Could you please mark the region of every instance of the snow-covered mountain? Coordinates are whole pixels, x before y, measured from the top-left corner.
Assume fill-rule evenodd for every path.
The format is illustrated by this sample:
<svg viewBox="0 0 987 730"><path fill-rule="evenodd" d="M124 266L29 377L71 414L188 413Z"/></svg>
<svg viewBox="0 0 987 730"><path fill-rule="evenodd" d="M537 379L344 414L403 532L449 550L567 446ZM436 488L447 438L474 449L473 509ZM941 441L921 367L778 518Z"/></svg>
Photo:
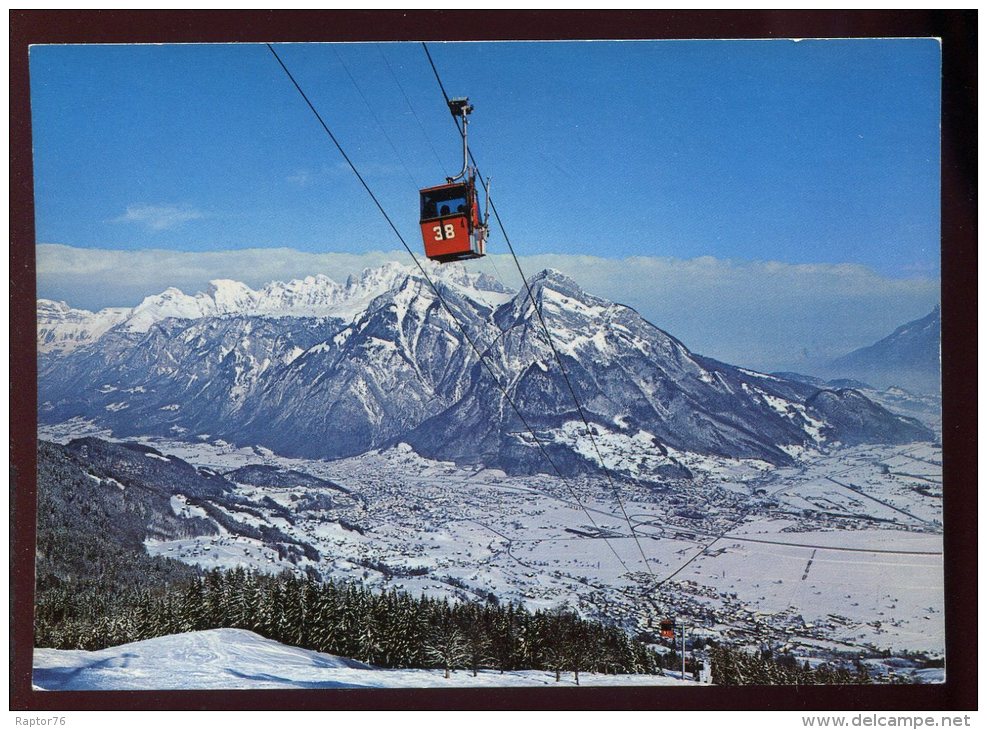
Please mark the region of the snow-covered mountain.
<svg viewBox="0 0 987 730"><path fill-rule="evenodd" d="M816 389L746 371L692 354L681 342L644 320L635 310L584 293L572 279L548 270L532 278L532 298L521 294L495 312L494 322L503 335L489 349L496 380L488 369L477 369L465 396L450 409L425 422L408 437L408 442L422 453L463 462L478 459L510 470L525 462L534 470L543 459L525 425L504 396L505 390L554 455L569 469L609 462L587 436L583 417L592 422L595 433L610 441L633 441L627 447L668 456L666 473L681 474L674 450L783 463L790 460L785 448L810 446L827 437L842 438L804 404ZM553 338L550 345L532 304L533 299ZM553 344L565 367L568 383L556 361ZM585 409L579 413L569 385Z"/></svg>
<svg viewBox="0 0 987 730"><path fill-rule="evenodd" d="M869 346L855 350L831 362L827 371L832 375L857 378L882 388L899 386L935 395L940 392L941 309L937 306L928 315L898 327L888 336Z"/></svg>
<svg viewBox="0 0 987 730"><path fill-rule="evenodd" d="M71 351L51 352L41 360L39 391L40 418L49 423L83 416L122 435L163 434L263 445L288 455L338 458L405 440L424 456L499 467L511 472L552 471L543 451L565 472L618 468L613 453L658 459L655 475L684 475L683 455L695 454L786 463L801 449L829 443L900 442L931 439L933 434L913 420L893 414L850 390L836 390L824 395L813 385L755 373L701 357L627 307L592 296L559 272L543 271L530 281L533 298L568 374L567 383L525 290L513 295L493 280L456 265L430 268L445 306L417 270L391 264L338 284L323 276L269 285L258 292L229 280L214 282L210 291L190 297L174 289L146 299L100 336ZM586 423L594 429L596 445L588 438ZM576 408L570 385L583 407Z"/></svg>
<svg viewBox="0 0 987 730"><path fill-rule="evenodd" d="M38 299L37 305L38 353L64 353L95 341L107 331L125 320L131 311L126 308L109 308L94 312L72 308L64 302L57 302L45 299Z"/></svg>
<svg viewBox="0 0 987 730"><path fill-rule="evenodd" d="M37 307L39 352L66 352L94 341L110 329L117 326L126 331L144 333L157 323L170 318L190 320L229 315L251 316L333 318L350 321L365 310L376 297L390 290L408 275L409 269L396 263L389 263L380 267L365 270L360 277L351 276L341 285L323 274L285 282L274 281L257 291L242 283L226 279L212 280L205 292L189 295L174 287L146 298L134 308L116 307L94 312L71 308L65 303L39 298ZM461 267L440 276L435 266L426 263L427 270L453 287L470 289L473 297L493 304L505 300L505 290L498 282L483 274L471 274Z"/></svg>

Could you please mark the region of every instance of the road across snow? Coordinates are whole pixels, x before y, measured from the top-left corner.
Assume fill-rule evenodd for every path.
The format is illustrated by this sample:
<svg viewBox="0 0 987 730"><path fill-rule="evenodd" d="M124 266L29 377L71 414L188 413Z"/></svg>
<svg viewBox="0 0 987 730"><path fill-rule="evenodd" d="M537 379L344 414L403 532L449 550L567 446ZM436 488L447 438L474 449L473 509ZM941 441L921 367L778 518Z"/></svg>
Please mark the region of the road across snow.
<svg viewBox="0 0 987 730"><path fill-rule="evenodd" d="M560 683L555 682L554 674L542 671L495 672L482 670L476 678L469 671L457 670L447 681L440 670L375 668L357 661L281 644L243 629L216 629L160 637L97 651L34 649L33 684L41 690L152 690L377 688L574 686L573 674L564 674ZM653 675L608 675L581 673L581 686L704 686L693 682Z"/></svg>

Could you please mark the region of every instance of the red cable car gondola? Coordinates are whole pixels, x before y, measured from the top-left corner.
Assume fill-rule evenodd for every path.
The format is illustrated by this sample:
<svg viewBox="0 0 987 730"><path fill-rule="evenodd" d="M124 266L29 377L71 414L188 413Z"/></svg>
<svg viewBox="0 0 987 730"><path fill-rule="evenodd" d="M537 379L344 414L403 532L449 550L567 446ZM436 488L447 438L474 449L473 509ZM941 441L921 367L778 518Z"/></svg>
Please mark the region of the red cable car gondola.
<svg viewBox="0 0 987 730"><path fill-rule="evenodd" d="M441 263L478 258L485 255L485 245L488 227L485 215L481 220L476 183L476 170L469 165L467 136L468 116L473 110L466 97L449 100L449 107L453 116L462 119L464 161L462 170L457 176L447 178L446 183L420 190L420 224L426 256ZM489 205L489 182L485 189L487 201Z"/></svg>
<svg viewBox="0 0 987 730"><path fill-rule="evenodd" d="M660 623L660 636L664 638L675 638L675 621L672 619L663 619Z"/></svg>

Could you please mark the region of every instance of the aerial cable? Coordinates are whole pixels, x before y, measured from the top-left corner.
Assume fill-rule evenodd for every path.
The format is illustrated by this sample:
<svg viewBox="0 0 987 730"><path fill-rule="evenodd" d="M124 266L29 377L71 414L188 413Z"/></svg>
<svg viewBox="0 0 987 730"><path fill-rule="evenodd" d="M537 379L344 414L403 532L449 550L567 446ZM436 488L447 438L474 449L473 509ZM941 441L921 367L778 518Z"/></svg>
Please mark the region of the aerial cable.
<svg viewBox="0 0 987 730"><path fill-rule="evenodd" d="M333 44L332 49L354 87L357 91L378 127L407 174L409 179L417 189L418 184L397 148L391 139L372 106L367 99L348 66Z"/></svg>
<svg viewBox="0 0 987 730"><path fill-rule="evenodd" d="M549 331L546 323L533 297L532 291L493 200L489 199L489 203L526 289L529 301L541 325L568 389L576 405L578 413L585 427L623 516L634 539L648 572L655 577L637 534L624 506L622 498L602 455L590 425ZM448 106L449 98L436 66L425 42L421 43L430 64L443 96ZM469 155L479 177L483 178L471 149ZM454 122L461 135L465 135L457 118L453 117Z"/></svg>
<svg viewBox="0 0 987 730"><path fill-rule="evenodd" d="M269 42L266 45L271 52L319 122L373 201L391 228L408 251L414 255L395 225L382 206L380 202L355 166L310 100ZM424 270L419 263L419 267L427 278Z"/></svg>
<svg viewBox="0 0 987 730"><path fill-rule="evenodd" d="M551 458L535 432L498 378L492 367L484 358L477 345L446 302L440 291L405 240L382 205L313 104L270 43L266 45L321 125L375 204L399 240L412 258L415 264L433 291L444 309L477 355L477 359L487 370L493 380L537 444L540 451L556 472L616 558L628 573L630 569L607 539L589 511L582 503L574 489Z"/></svg>
<svg viewBox="0 0 987 730"><path fill-rule="evenodd" d="M388 69L391 76L398 87L407 105L415 119L421 131L439 166L440 170L444 170L445 166L440 156L427 133L423 124L389 61L381 49L379 44L375 44L380 55Z"/></svg>

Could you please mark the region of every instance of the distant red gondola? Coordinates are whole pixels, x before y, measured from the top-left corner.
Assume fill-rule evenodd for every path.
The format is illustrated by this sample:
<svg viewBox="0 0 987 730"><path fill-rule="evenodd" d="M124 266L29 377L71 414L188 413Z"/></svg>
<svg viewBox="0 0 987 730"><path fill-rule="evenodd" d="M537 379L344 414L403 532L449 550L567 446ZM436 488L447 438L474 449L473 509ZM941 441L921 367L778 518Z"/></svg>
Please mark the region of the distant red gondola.
<svg viewBox="0 0 987 730"><path fill-rule="evenodd" d="M663 619L660 623L660 636L664 638L675 638L675 631L676 627L674 619Z"/></svg>
<svg viewBox="0 0 987 730"><path fill-rule="evenodd" d="M462 170L457 176L446 179L446 183L420 190L420 225L426 256L441 263L478 258L485 255L485 244L488 227L485 217L481 219L476 184L476 170L469 165L467 136L468 116L473 109L466 98L451 99L448 107L454 116L462 119L464 161ZM485 193L489 203L489 183Z"/></svg>

